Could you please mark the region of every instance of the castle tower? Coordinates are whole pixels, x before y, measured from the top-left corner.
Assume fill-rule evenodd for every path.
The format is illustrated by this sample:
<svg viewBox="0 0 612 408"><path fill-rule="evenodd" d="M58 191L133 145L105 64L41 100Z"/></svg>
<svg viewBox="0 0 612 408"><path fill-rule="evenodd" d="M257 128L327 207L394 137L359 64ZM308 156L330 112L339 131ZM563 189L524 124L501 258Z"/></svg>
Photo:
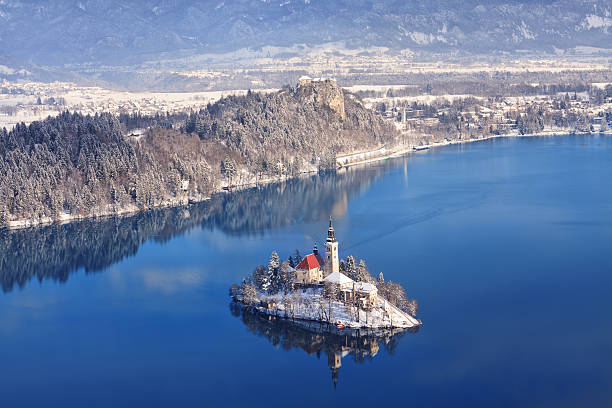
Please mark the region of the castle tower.
<svg viewBox="0 0 612 408"><path fill-rule="evenodd" d="M339 272L339 261L338 244L335 238L335 234L334 229L332 225L332 219L330 215L328 235L325 245L325 255L324 274L324 278L334 272Z"/></svg>

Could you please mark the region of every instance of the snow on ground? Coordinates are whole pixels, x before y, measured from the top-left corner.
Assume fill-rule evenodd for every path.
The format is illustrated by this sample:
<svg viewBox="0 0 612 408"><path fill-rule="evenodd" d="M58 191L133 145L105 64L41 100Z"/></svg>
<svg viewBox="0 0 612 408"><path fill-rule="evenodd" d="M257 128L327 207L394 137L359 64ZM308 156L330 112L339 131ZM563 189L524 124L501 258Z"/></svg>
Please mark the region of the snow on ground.
<svg viewBox="0 0 612 408"><path fill-rule="evenodd" d="M382 328L389 327L408 328L420 325L419 321L391 304L379 296L376 303L369 311L359 310L359 317L357 317L356 308L351 305L338 301L330 301L322 296L322 289L305 289L287 293L283 293L267 296L262 296L262 300L274 301L276 305L269 309L258 307L260 312L277 316L298 319L316 321L328 321L333 324L342 324L350 328Z"/></svg>
<svg viewBox="0 0 612 408"><path fill-rule="evenodd" d="M34 121L57 115L60 111L67 110L93 115L97 113L107 112L116 114L141 112L141 114L172 113L193 109L198 109L229 95L245 95L249 90L243 89L220 91L182 92L135 92L119 91L96 87L78 86L74 84L61 82L47 83L34 82L22 83L13 83L4 80L1 86L15 92L0 94L0 106L9 107L15 107L15 112L9 114L0 112L0 128L5 127L10 130L17 123L23 122L28 124ZM63 99L64 105L37 105L37 97L44 101L50 98ZM275 89L258 89L254 91L266 93L275 91Z"/></svg>

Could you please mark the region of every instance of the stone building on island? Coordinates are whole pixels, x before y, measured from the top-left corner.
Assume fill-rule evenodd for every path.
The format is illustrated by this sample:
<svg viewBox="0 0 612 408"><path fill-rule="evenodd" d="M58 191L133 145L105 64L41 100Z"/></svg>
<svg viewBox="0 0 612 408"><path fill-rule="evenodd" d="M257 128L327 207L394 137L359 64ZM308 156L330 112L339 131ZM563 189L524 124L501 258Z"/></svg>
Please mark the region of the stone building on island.
<svg viewBox="0 0 612 408"><path fill-rule="evenodd" d="M335 232L332 224L332 220L330 216L327 240L325 244L325 261L321 256L318 251L316 244L311 254L305 256L295 269L296 276L295 283L305 285L320 284L325 277L335 272L339 272L339 258L338 243L335 238Z"/></svg>
<svg viewBox="0 0 612 408"><path fill-rule="evenodd" d="M318 260L315 254L309 254L303 258L301 262L297 265L295 269L296 283L305 285L319 283L323 278L323 272L320 265Z"/></svg>

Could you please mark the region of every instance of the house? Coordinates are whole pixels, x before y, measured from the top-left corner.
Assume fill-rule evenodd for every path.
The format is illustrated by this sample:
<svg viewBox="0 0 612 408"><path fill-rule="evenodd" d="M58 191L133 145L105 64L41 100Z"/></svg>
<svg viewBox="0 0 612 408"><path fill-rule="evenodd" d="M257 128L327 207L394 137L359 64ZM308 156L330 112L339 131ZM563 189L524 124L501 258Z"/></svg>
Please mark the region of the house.
<svg viewBox="0 0 612 408"><path fill-rule="evenodd" d="M339 299L345 302L358 299L362 307L366 308L372 305L376 300L378 296L378 290L374 284L363 282L356 282L342 273L340 272L335 272L323 279L324 284L325 282L337 285L339 293Z"/></svg>
<svg viewBox="0 0 612 408"><path fill-rule="evenodd" d="M265 299L260 301L260 307L262 307L266 309L272 309L276 307L276 302L272 299Z"/></svg>
<svg viewBox="0 0 612 408"><path fill-rule="evenodd" d="M323 273L321 269L320 265L315 254L309 254L303 258L301 262L297 265L295 269L296 279L296 283L301 284L315 284L320 282L323 278Z"/></svg>
<svg viewBox="0 0 612 408"><path fill-rule="evenodd" d="M334 284L338 286L339 291L352 291L355 282L351 279L345 275L340 272L334 272L323 279L324 284L326 282Z"/></svg>
<svg viewBox="0 0 612 408"><path fill-rule="evenodd" d="M366 308L373 304L377 300L378 291L375 285L370 283L362 282L355 282L353 293L359 299L362 304L362 306Z"/></svg>

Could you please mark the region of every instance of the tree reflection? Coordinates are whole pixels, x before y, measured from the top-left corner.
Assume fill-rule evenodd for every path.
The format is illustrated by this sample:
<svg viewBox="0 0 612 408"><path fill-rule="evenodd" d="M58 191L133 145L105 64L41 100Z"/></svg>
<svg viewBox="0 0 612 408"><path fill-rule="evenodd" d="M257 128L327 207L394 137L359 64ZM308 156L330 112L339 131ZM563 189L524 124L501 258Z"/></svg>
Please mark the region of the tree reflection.
<svg viewBox="0 0 612 408"><path fill-rule="evenodd" d="M300 221L311 222L326 220L331 213L338 217L345 212L349 198L363 192L376 180L392 169L401 165L401 160L391 160L377 165L306 177L230 193L218 194L208 201L183 207L164 209L156 209L126 217L111 217L11 231L0 229L0 280L3 292L9 292L17 285L22 288L32 279L66 282L72 273L81 269L88 273L102 270L126 257L135 255L142 244L148 241L166 242L195 228L218 229L227 234L238 235L254 235L263 233L268 229L292 224Z"/></svg>
<svg viewBox="0 0 612 408"><path fill-rule="evenodd" d="M358 330L340 329L326 323L291 320L265 315L256 312L235 302L230 302L230 311L232 315L241 319L250 332L258 336L264 337L277 348L287 351L294 349L300 349L311 355L319 357L323 354L326 356L334 388L337 386L339 371L342 365L342 358L349 358L359 364L373 359L383 347L392 356L399 341L405 334L418 332L418 326L407 330L403 329L362 329Z"/></svg>

